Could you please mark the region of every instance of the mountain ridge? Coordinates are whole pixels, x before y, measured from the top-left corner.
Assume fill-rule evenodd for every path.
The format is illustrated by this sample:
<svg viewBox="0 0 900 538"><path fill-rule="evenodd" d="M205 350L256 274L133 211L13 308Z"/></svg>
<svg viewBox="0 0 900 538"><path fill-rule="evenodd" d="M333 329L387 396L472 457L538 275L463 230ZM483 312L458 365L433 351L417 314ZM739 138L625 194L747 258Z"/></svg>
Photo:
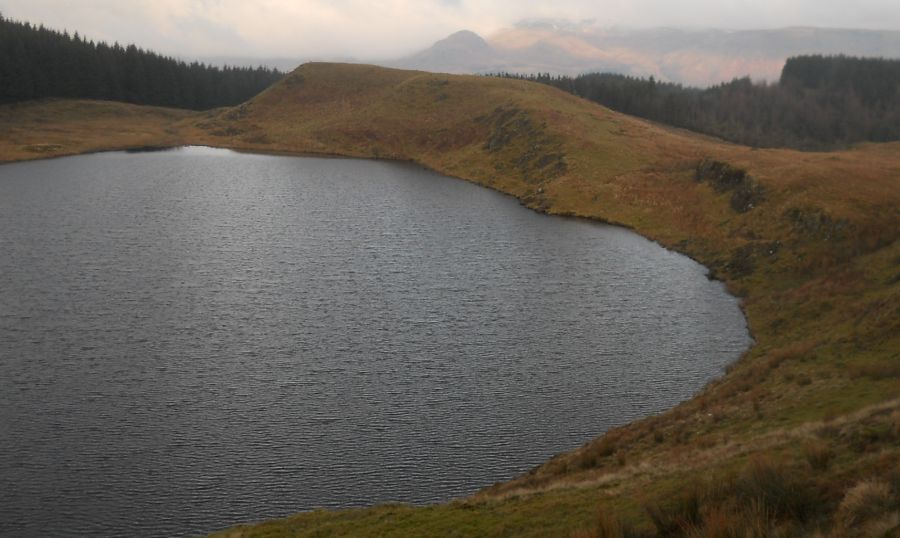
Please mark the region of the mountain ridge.
<svg viewBox="0 0 900 538"><path fill-rule="evenodd" d="M429 48L399 60L387 62L386 66L461 74L473 74L493 72L542 73L576 75L588 72L609 72L637 76L653 76L660 80L704 87L746 76L759 80L776 81L785 60L789 57L804 54L836 54L900 58L900 31L891 31L797 27L766 30L743 30L655 28L638 30L607 29L590 25L574 26L533 24L504 29L482 40L489 45L489 61L480 61L472 50L460 51L457 56L437 55ZM552 47L555 55L547 56L548 47Z"/></svg>

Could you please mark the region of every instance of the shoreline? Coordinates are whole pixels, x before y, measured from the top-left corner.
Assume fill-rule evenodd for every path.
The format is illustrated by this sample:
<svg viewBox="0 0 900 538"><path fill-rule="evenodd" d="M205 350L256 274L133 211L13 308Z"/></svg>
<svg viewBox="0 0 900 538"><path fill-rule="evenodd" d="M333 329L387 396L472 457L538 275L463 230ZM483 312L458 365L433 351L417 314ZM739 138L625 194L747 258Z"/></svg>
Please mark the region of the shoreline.
<svg viewBox="0 0 900 538"><path fill-rule="evenodd" d="M506 207L508 203L511 210L520 211L519 207L533 213L537 221L534 225L541 227L553 224L543 219L545 218L564 219L570 221L581 222L598 232L602 233L604 226L613 229L612 225L585 218L561 215L553 215L536 211L524 206L516 197L509 199L510 195L495 190L481 191L484 186L466 181L476 193L481 192L480 196L486 196L494 200L500 200ZM706 375L693 381L691 385L687 385L685 390L679 390L680 396L672 399L662 406L651 412L645 410L636 413L633 408L627 416L638 419L642 419L675 406L690 398L692 394L699 390L707 383L723 375L725 367L744 353L752 344L751 340L736 356L729 352L727 356L733 358L725 364L719 364ZM171 151L176 155L155 155L149 158L142 158L140 162L165 162L169 159L175 159L179 153L188 157L192 155L204 156L210 159L216 159L222 162L230 162L235 157L228 157L228 154L237 155L242 155L248 152L235 152L226 148L206 146L181 146L176 148L169 148L164 151ZM660 254L664 257L670 254L681 254L666 248L632 230L622 227L613 227L621 231L613 233L627 236L629 243L638 242L658 247L665 252L655 250L655 254ZM471 487L461 495L445 498L440 501L410 504L410 506L422 507L442 503L454 502L468 498L484 489L489 484L474 482ZM440 174L416 163L410 163L406 161L393 161L382 160L391 164L423 171L433 174L434 178L430 178L426 175L423 179L427 182L430 179L452 182L465 181L458 178L454 178ZM682 258L679 262L690 271L691 282L704 283L708 274L708 268L691 259L693 263L689 263ZM729 311L735 306L740 307L740 301L728 293L727 289L722 282L717 282L715 287L716 295L720 295L724 300L727 296L727 307ZM99 160L91 159L91 162L106 163L112 166L119 166L123 163L129 162L126 155L133 155L139 152L125 150L113 152L120 156L113 159ZM599 423L602 424L609 419L601 431L625 424L620 415L616 415L621 418L603 417ZM559 450L568 451L576 449L588 436L566 444L552 452L547 452L548 457ZM750 335L747 326L746 314L741 309L742 320L733 325L749 338ZM374 161L370 159L350 158L340 156L334 156L333 159L360 161L370 164ZM501 476L498 480L508 480L522 475L527 466L523 471ZM289 155L291 159L319 158L306 155L300 156ZM593 367L597 367L596 357L592 357ZM300 513L311 513L314 509L302 510ZM560 401L558 397L551 397L548 401ZM590 325L597 326L597 320L591 320ZM491 196L488 192L497 194L503 196ZM640 251L647 246L641 246L637 249ZM603 251L596 253L602 258ZM710 363L714 362L713 357L709 357ZM489 470L494 464L484 467ZM516 205L509 204L516 199ZM537 464L546 460L543 457ZM149 153L158 153L158 149ZM253 160L250 160L251 165L255 165ZM259 153L253 153L253 155L264 155ZM665 379L661 375L660 380ZM547 435L551 435L548 430Z"/></svg>
<svg viewBox="0 0 900 538"><path fill-rule="evenodd" d="M642 511L639 496L664 497L675 495L668 482L710 478L724 480L750 456L782 459L794 473L810 474L796 443L818 443L816 429L828 419L846 434L828 440L839 464L820 476L839 495L880 464L875 452L859 454L848 441L870 421L891 421L890 415L861 417L865 410L893 405L900 386L891 358L898 348L895 259L900 259L896 208L900 203L900 143L871 144L845 151L809 154L783 150L756 150L704 140L618 115L545 88L533 88L509 110L524 110L555 128L564 129L569 172L536 185L514 166L519 149L471 154L470 147L408 146L387 137L394 128L351 108L348 116L305 119L310 110L294 103L270 118L264 112L296 91L318 92L320 87L280 83L251 102L259 117L229 120L227 110L178 118L173 129L179 145L199 145L242 152L307 157L394 160L415 165L514 197L520 204L539 213L619 226L699 263L738 300L752 344L741 357L689 399L664 412L613 429L573 451L561 454L519 477L446 504L388 514L383 507L304 514L262 524L259 530L301 526L310 530L348 518L366 527L347 527L349 536L363 528L382 529L384 535L401 536L399 521L408 517L437 529L458 519L491 526L493 508L516 507L503 521L519 521L535 536L555 534L593 520L599 499L591 493L600 487L604 504L630 515ZM727 196L692 178L694 163L706 156L747 169L767 189L764 203L746 214L729 210ZM524 85L444 75L450 104L471 88L516 92ZM225 126L261 130L276 148L210 133ZM355 70L355 66L304 66L306 81L321 81L324 93L332 92L329 71ZM544 503L552 501L577 512L577 517L560 518ZM256 527L240 526L222 536L253 536ZM318 126L312 135L297 127L293 117ZM900 461L900 450L883 448L885 461ZM309 151L317 133L325 133L317 145L339 151ZM418 74L413 78L425 93L430 76ZM516 136L544 136L541 143L553 145L553 136L523 132ZM483 132L466 133L480 148ZM652 476L641 470L654 465L662 470ZM840 496L822 503L833 511ZM583 133L571 125L576 121L589 125ZM411 133L431 132L425 123ZM332 132L321 126L337 125L344 130ZM651 159L643 153L647 147L656 150ZM604 159L608 146L616 160ZM390 72L392 82L404 72ZM380 130L366 131L369 122ZM488 113L494 105L485 97Z"/></svg>

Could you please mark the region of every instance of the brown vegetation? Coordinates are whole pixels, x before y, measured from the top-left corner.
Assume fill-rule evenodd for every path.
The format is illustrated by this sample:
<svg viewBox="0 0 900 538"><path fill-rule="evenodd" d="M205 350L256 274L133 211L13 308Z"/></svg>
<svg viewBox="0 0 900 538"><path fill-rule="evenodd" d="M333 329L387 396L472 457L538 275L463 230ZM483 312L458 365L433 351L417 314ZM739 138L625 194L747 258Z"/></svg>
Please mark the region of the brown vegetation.
<svg viewBox="0 0 900 538"><path fill-rule="evenodd" d="M93 133L94 118L75 114L77 107L58 102L0 111L19 131L0 134L0 160L174 141L263 152L312 153L413 160L436 170L512 194L529 207L552 214L573 215L622 224L701 261L741 299L756 346L693 398L665 413L620 427L511 481L487 488L470 498L431 507L384 507L336 512L318 511L264 524L228 530L222 536L570 536L579 532L587 536L826 536L857 520L882 530L895 521L900 465L900 269L900 144L873 144L830 154L744 148L624 116L545 86L520 81L441 75L349 65L309 64L242 106L190 115L131 107L132 118L103 124L126 132L121 139L101 135L73 144L72 135ZM873 495L849 492L859 483L882 477L891 488L873 487ZM34 119L47 107L70 107L51 121ZM870 513L853 507L857 495L880 507ZM748 191L752 206L733 198L741 189ZM133 125L146 125L140 137Z"/></svg>
<svg viewBox="0 0 900 538"><path fill-rule="evenodd" d="M181 145L185 144L174 124L192 114L182 110L148 107L109 102L62 100L43 100L0 106L0 163L101 151L124 149L146 146L161 147Z"/></svg>

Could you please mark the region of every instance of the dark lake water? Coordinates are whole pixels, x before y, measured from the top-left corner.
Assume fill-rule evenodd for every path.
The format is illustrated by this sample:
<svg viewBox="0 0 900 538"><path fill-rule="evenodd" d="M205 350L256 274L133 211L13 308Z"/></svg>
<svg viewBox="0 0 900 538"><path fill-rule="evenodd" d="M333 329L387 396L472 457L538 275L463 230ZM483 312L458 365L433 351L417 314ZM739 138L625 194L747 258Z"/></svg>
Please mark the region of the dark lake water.
<svg viewBox="0 0 900 538"><path fill-rule="evenodd" d="M392 501L424 503L446 500L512 477L621 423L662 410L690 396L750 344L738 303L696 263L625 230L579 220L548 217L524 209L512 198L410 165L369 161L248 155L201 147L151 154L110 153L0 166L0 536L193 536L228 526L319 507L345 507Z"/></svg>

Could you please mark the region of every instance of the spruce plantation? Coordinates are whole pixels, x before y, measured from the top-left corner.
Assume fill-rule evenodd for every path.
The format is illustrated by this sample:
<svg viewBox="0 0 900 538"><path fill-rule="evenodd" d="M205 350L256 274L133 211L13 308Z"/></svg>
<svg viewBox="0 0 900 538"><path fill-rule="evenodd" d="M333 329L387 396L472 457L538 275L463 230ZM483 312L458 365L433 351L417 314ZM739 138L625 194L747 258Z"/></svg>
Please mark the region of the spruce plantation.
<svg viewBox="0 0 900 538"><path fill-rule="evenodd" d="M504 73L498 76L524 79L551 85L620 112L714 136L740 144L758 147L786 147L805 150L817 150L837 148L860 142L882 142L900 139L900 60L894 59L811 55L788 58L777 84L756 83L748 77L702 89L645 78L608 73L592 73L574 77L545 74L523 75Z"/></svg>
<svg viewBox="0 0 900 538"><path fill-rule="evenodd" d="M276 70L260 67L218 67L196 62L187 63L130 45L108 44L87 39L76 33L72 34L5 19L0 13L0 103L11 103L50 98L109 100L137 104L198 110L235 105L250 98L281 78L282 74Z"/></svg>

